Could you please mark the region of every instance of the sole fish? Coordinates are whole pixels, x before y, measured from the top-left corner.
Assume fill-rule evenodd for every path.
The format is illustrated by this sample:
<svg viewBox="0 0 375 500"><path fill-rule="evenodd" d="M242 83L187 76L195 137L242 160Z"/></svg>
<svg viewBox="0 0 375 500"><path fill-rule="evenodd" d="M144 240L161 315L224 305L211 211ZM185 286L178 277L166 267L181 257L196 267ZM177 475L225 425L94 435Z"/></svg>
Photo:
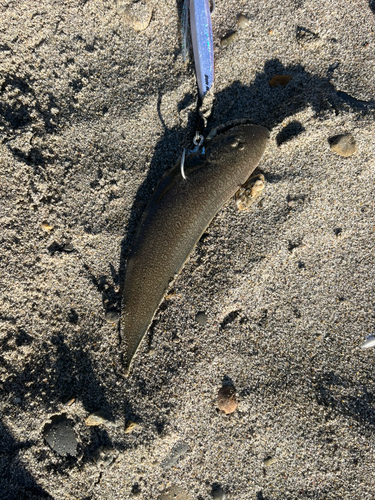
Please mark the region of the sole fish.
<svg viewBox="0 0 375 500"><path fill-rule="evenodd" d="M142 217L134 238L126 265L120 324L121 340L126 346L123 358L124 368L128 372L134 356L171 282L179 272L203 233L215 215L248 179L260 161L269 137L269 131L262 126L246 124L241 124L228 129L222 128L221 132L206 142L206 153L204 157L197 154L189 155L185 161L185 179L181 176L180 162L164 175L154 193Z"/></svg>

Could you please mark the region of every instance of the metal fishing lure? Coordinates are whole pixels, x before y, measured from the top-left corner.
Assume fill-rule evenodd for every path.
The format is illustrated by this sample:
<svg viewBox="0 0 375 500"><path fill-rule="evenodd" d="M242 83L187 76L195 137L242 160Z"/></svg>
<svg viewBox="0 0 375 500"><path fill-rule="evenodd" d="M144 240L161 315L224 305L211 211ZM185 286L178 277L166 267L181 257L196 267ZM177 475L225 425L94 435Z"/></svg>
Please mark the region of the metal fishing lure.
<svg viewBox="0 0 375 500"><path fill-rule="evenodd" d="M190 23L191 29L193 50L195 63L196 75L200 96L203 97L213 84L214 74L213 36L212 31L211 17L210 8L208 0L190 0Z"/></svg>
<svg viewBox="0 0 375 500"><path fill-rule="evenodd" d="M184 59L187 58L189 44L188 43L188 15L190 9L190 24L197 82L199 93L201 98L206 94L213 84L214 78L214 67L213 38L209 0L185 0L182 13L182 28L183 50Z"/></svg>
<svg viewBox="0 0 375 500"><path fill-rule="evenodd" d="M189 51L188 20L190 11L190 24L196 74L196 78L199 92L199 98L198 111L205 128L206 120L203 110L203 99L212 86L214 79L214 67L213 38L211 18L211 14L215 8L215 1L212 0L213 7L211 12L210 7L209 0L184 0L181 19L182 45L182 51L185 62ZM200 150L204 154L202 129L198 127L193 141L193 145L188 154L194 153ZM184 168L186 149L184 148L181 160L180 167L182 177L186 180Z"/></svg>

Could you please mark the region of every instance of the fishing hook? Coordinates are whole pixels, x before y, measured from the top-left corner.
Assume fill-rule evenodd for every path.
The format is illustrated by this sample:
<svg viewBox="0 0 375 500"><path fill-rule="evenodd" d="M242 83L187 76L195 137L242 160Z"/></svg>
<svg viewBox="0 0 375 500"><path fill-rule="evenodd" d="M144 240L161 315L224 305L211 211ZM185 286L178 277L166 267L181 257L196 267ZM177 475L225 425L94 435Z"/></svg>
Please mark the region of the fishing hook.
<svg viewBox="0 0 375 500"><path fill-rule="evenodd" d="M184 169L185 158L186 152L186 148L183 148L183 152L182 154L180 166L181 174L182 178L186 180L186 177Z"/></svg>
<svg viewBox="0 0 375 500"><path fill-rule="evenodd" d="M189 153L193 153L197 152L202 145L204 140L204 138L197 130L195 136L193 140L193 144L195 147L190 150L189 149ZM183 150L180 165L180 169L182 178L186 180L187 179L184 168L186 155L186 148L183 148ZM204 152L204 147L203 150Z"/></svg>

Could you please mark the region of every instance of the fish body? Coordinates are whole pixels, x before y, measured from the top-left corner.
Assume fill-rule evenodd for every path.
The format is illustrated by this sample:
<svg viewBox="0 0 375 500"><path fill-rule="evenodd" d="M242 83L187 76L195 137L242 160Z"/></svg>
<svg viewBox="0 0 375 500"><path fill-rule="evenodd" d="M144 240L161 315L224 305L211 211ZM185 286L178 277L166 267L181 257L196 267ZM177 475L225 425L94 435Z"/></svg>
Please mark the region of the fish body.
<svg viewBox="0 0 375 500"><path fill-rule="evenodd" d="M200 96L203 97L213 84L214 76L214 65L213 42L213 37L210 8L208 0L190 0L190 20L191 36L193 48L197 82Z"/></svg>
<svg viewBox="0 0 375 500"><path fill-rule="evenodd" d="M127 371L163 297L171 282L180 270L199 239L215 215L249 177L259 162L269 137L269 131L263 127L255 125L238 125L217 135L206 144L206 153L204 157L194 153L185 159L185 179L181 176L180 162L164 175L154 193L142 217L134 238L127 262L125 274L121 321L120 325L122 341L126 342L126 351L123 358L125 367Z"/></svg>

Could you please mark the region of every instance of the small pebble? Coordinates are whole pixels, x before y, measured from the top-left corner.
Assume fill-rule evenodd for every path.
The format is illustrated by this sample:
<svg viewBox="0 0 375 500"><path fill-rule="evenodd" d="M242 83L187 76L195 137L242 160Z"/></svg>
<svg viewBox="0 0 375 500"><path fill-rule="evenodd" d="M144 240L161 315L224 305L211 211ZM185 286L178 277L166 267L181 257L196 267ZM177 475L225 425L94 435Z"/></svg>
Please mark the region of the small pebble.
<svg viewBox="0 0 375 500"><path fill-rule="evenodd" d="M139 427L140 427L140 425L130 420L126 423L125 430L125 434L129 434L131 433Z"/></svg>
<svg viewBox="0 0 375 500"><path fill-rule="evenodd" d="M221 40L220 45L223 47L229 46L230 44L234 42L238 35L238 32L231 32L233 33L226 34Z"/></svg>
<svg viewBox="0 0 375 500"><path fill-rule="evenodd" d="M220 410L226 414L231 414L236 410L238 405L235 394L235 390L233 386L226 385L221 387L218 393L218 406L219 410Z"/></svg>
<svg viewBox="0 0 375 500"><path fill-rule="evenodd" d="M68 243L64 245L62 249L65 252L69 253L74 251L74 246L70 243Z"/></svg>
<svg viewBox="0 0 375 500"><path fill-rule="evenodd" d="M196 314L195 319L200 325L204 325L206 324L208 319L206 313L202 311L200 311Z"/></svg>
<svg viewBox="0 0 375 500"><path fill-rule="evenodd" d="M251 190L245 188L241 188L236 192L235 197L235 202L238 209L238 210L242 211L247 210L250 206L252 201L251 196Z"/></svg>
<svg viewBox="0 0 375 500"><path fill-rule="evenodd" d="M144 0L129 2L129 0L118 0L117 5L118 10L122 13L125 20L134 30L139 32L145 30L149 25L152 17L153 11L152 7Z"/></svg>
<svg viewBox="0 0 375 500"><path fill-rule="evenodd" d="M341 156L345 157L349 157L357 152L357 147L356 142L352 134L348 133L348 134L339 135L331 139L330 144L330 149L335 152Z"/></svg>
<svg viewBox="0 0 375 500"><path fill-rule="evenodd" d="M276 461L277 463L277 459L273 457L269 457L264 460L264 465L267 467L273 465Z"/></svg>
<svg viewBox="0 0 375 500"><path fill-rule="evenodd" d="M260 174L249 179L245 185L236 192L235 197L235 202L239 211L248 210L255 198L258 197L265 187L265 180L264 175Z"/></svg>
<svg viewBox="0 0 375 500"><path fill-rule="evenodd" d="M254 183L253 187L251 189L251 196L254 197L258 195L264 189L265 185L264 181L261 179L257 179Z"/></svg>
<svg viewBox="0 0 375 500"><path fill-rule="evenodd" d="M242 14L238 16L237 23L239 28L241 29L245 28L249 25L250 21L249 20L245 15Z"/></svg>
<svg viewBox="0 0 375 500"><path fill-rule="evenodd" d="M73 422L67 418L66 414L52 416L50 423L45 424L43 431L43 435L46 441L53 450L61 456L66 456L68 455L75 456L77 452L77 440L76 435L72 428Z"/></svg>
<svg viewBox="0 0 375 500"><path fill-rule="evenodd" d="M215 500L225 500L226 496L225 493L221 487L214 489L211 494L212 494L212 498Z"/></svg>
<svg viewBox="0 0 375 500"><path fill-rule="evenodd" d="M285 86L291 81L292 77L291 75L276 75L269 81L269 85L272 87L276 87L280 85L283 86Z"/></svg>
<svg viewBox="0 0 375 500"><path fill-rule="evenodd" d="M98 411L91 414L86 418L85 422L87 426L96 426L103 425L109 427L115 427L116 425L111 419L111 417L109 413L105 411Z"/></svg>
<svg viewBox="0 0 375 500"><path fill-rule="evenodd" d="M119 320L119 315L118 311L112 308L106 311L105 316L106 321L110 323L117 323Z"/></svg>
<svg viewBox="0 0 375 500"><path fill-rule="evenodd" d="M49 232L53 230L55 228L49 224L50 223L44 222L41 224L41 228L45 231Z"/></svg>

